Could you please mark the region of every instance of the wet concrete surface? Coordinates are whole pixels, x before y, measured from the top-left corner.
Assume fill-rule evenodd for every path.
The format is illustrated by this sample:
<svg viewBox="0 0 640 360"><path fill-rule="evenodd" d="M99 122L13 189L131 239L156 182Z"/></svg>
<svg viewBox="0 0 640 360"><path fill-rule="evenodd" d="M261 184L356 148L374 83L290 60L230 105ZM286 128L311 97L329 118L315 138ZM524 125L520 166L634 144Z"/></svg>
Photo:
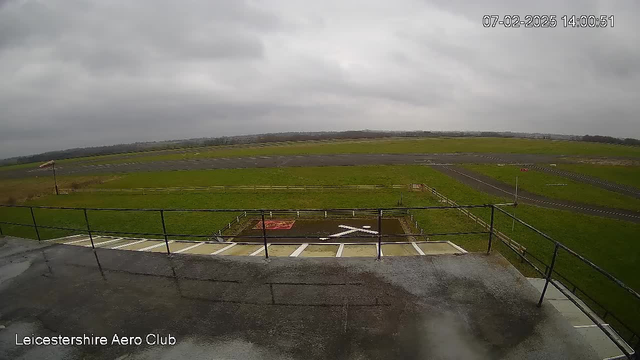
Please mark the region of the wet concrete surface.
<svg viewBox="0 0 640 360"><path fill-rule="evenodd" d="M605 207L559 199L550 198L520 189L518 191L518 202L546 208L570 211L584 214L640 223L640 212L630 210ZM515 189L507 184L493 178L463 167L455 166L439 166L433 168L475 189L492 195L501 197L508 201L513 201Z"/></svg>
<svg viewBox="0 0 640 360"><path fill-rule="evenodd" d="M224 169L257 168L334 166L422 164L426 165L472 163L521 163L525 164L542 163L569 163L573 161L560 155L522 154L486 154L464 153L444 153L442 154L350 154L316 155L266 156L223 158L207 158L188 160L159 161L153 162L103 164L99 165L77 163L63 164L56 166L56 172L60 175L73 175L111 173L121 173L145 171ZM50 169L17 169L0 172L0 178L12 178L31 177L50 173Z"/></svg>
<svg viewBox="0 0 640 360"><path fill-rule="evenodd" d="M0 238L0 272L16 263L25 264L0 286L0 358L47 359L176 359L462 359L597 359L596 354L550 304L536 308L537 291L501 256L480 254L402 257L381 260L349 258L320 259L308 258L276 258L269 261L260 258L175 255L97 249L55 244L39 249L28 239ZM105 336L111 341L114 335L146 337L147 333L175 337L176 345L156 345L106 346L15 346L16 335L21 336L79 336L84 335Z"/></svg>

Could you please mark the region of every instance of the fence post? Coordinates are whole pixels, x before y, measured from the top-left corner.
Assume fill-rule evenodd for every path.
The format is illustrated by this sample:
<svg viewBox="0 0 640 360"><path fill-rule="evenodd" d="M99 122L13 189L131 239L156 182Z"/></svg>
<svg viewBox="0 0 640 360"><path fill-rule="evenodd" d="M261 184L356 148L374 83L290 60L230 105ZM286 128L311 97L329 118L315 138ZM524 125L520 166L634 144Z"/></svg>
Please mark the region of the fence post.
<svg viewBox="0 0 640 360"><path fill-rule="evenodd" d="M380 260L381 258L381 248L382 228L382 210L379 210L378 213L378 244L377 259Z"/></svg>
<svg viewBox="0 0 640 360"><path fill-rule="evenodd" d="M267 259L269 258L268 251L267 241L266 232L266 227L264 214L264 210L261 210L262 228L264 244L265 254L265 258Z"/></svg>
<svg viewBox="0 0 640 360"><path fill-rule="evenodd" d="M166 247L168 255L172 254L170 252L168 241L168 237L166 229L165 221L164 216L164 210L160 210L161 219L162 221L162 225L165 242Z"/></svg>
<svg viewBox="0 0 640 360"><path fill-rule="evenodd" d="M559 247L558 243L556 243L555 246L553 255L550 266L549 265L548 271L546 275L546 279L544 287L539 301L537 305L539 307L541 307L547 288L550 281L551 280L554 267Z"/></svg>
<svg viewBox="0 0 640 360"><path fill-rule="evenodd" d="M92 233L90 227L86 208L83 209L86 224L88 233L89 235L92 246L92 247L95 251L95 246L93 240Z"/></svg>
<svg viewBox="0 0 640 360"><path fill-rule="evenodd" d="M33 207L30 207L30 210L34 226L35 231L37 236L38 241L42 240L41 239L37 225L34 213L33 211Z"/></svg>
<svg viewBox="0 0 640 360"><path fill-rule="evenodd" d="M489 254L491 250L493 233L494 233L494 213L495 209L494 205L491 205L491 213L490 230L488 244L487 254Z"/></svg>

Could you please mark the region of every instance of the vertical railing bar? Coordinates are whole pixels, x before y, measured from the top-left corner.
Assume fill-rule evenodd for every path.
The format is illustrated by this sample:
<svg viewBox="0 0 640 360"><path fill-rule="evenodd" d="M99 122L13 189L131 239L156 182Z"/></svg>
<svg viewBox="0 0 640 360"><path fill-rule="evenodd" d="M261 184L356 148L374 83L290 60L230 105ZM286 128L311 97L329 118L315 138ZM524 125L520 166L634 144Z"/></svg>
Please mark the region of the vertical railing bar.
<svg viewBox="0 0 640 360"><path fill-rule="evenodd" d="M488 244L487 254L489 254L491 250L492 244L492 239L494 231L494 218L495 206L492 205L491 208L491 215L490 228Z"/></svg>
<svg viewBox="0 0 640 360"><path fill-rule="evenodd" d="M164 210L160 210L160 212L162 224L163 232L168 256L169 255L171 254L168 242L168 235L166 229L165 221L164 216Z"/></svg>
<svg viewBox="0 0 640 360"><path fill-rule="evenodd" d="M545 284L543 289L541 295L540 299L537 305L539 307L541 307L547 288L552 276L553 272L553 270L557 256L558 253L559 245L556 243L551 263L547 272Z"/></svg>
<svg viewBox="0 0 640 360"><path fill-rule="evenodd" d="M378 210L378 244L377 259L380 260L381 258L381 247L382 227L382 210Z"/></svg>
<svg viewBox="0 0 640 360"><path fill-rule="evenodd" d="M95 247L90 226L87 213L87 209L85 207L83 210L86 224L88 233L89 235L91 244L93 249L95 250Z"/></svg>
<svg viewBox="0 0 640 360"><path fill-rule="evenodd" d="M30 210L34 227L37 237L38 241L41 241L41 239L37 225L36 220L33 209L33 207L30 207Z"/></svg>
<svg viewBox="0 0 640 360"><path fill-rule="evenodd" d="M262 230L263 234L264 246L265 254L265 258L268 259L269 258L268 251L268 247L266 233L266 227L264 214L264 210L261 210Z"/></svg>

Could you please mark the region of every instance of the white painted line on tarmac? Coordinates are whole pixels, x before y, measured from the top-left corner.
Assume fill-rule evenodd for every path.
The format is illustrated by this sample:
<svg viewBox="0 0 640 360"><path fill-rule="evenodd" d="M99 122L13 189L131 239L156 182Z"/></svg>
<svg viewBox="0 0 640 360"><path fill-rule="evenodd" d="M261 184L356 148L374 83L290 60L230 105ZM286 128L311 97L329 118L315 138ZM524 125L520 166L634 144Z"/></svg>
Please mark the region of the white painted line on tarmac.
<svg viewBox="0 0 640 360"><path fill-rule="evenodd" d="M412 242L412 244L414 248L419 254L424 256L425 254L419 246L414 242Z"/></svg>
<svg viewBox="0 0 640 360"><path fill-rule="evenodd" d="M260 248L249 255L250 256L255 256L259 254L265 250L265 247L260 247ZM267 248L271 246L271 244L267 244Z"/></svg>
<svg viewBox="0 0 640 360"><path fill-rule="evenodd" d="M357 229L355 230L350 230L335 234L330 235L330 237L341 237L341 236L356 232L358 231Z"/></svg>
<svg viewBox="0 0 640 360"><path fill-rule="evenodd" d="M85 241L89 241L92 239L88 238L86 239L77 240L63 243L66 245L69 245ZM94 240L100 237L93 237Z"/></svg>
<svg viewBox="0 0 640 360"><path fill-rule="evenodd" d="M174 252L175 253L180 253L185 252L192 249L202 245L205 243L201 242L196 244L179 250Z"/></svg>
<svg viewBox="0 0 640 360"><path fill-rule="evenodd" d="M307 248L309 244L307 243L305 243L301 245L291 254L290 253L290 257L297 257Z"/></svg>
<svg viewBox="0 0 640 360"><path fill-rule="evenodd" d="M147 241L147 239L142 239L144 240L135 241L131 243L121 245L117 246L116 246L110 249L117 249L133 245L141 243Z"/></svg>
<svg viewBox="0 0 640 360"><path fill-rule="evenodd" d="M159 244L154 245L150 246L140 249L136 250L139 251L145 251L162 246L168 243L169 244L173 243L174 241L172 240L165 243L166 242L162 242Z"/></svg>
<svg viewBox="0 0 640 360"><path fill-rule="evenodd" d="M449 241L445 241L449 244L461 252L465 254L468 253L468 252L459 246Z"/></svg>
<svg viewBox="0 0 640 360"><path fill-rule="evenodd" d="M343 243L341 243L336 254L336 257L342 257L342 255L344 248L345 244Z"/></svg>
<svg viewBox="0 0 640 360"><path fill-rule="evenodd" d="M94 243L94 246L98 246L100 245L112 243L118 241L122 239L123 238L117 238L115 239L106 241L98 243Z"/></svg>
<svg viewBox="0 0 640 360"><path fill-rule="evenodd" d="M87 235L77 234L79 235L74 235L58 238L50 239L42 241L44 242L48 242L64 240L75 238L81 236L85 236Z"/></svg>
<svg viewBox="0 0 640 360"><path fill-rule="evenodd" d="M216 255L231 248L232 247L238 245L237 243L234 243L227 246L212 253L210 254L212 255Z"/></svg>
<svg viewBox="0 0 640 360"><path fill-rule="evenodd" d="M373 234L378 234L378 232L376 231L366 229L362 228L358 228L345 225L338 225L338 227L339 227L352 230L365 232Z"/></svg>

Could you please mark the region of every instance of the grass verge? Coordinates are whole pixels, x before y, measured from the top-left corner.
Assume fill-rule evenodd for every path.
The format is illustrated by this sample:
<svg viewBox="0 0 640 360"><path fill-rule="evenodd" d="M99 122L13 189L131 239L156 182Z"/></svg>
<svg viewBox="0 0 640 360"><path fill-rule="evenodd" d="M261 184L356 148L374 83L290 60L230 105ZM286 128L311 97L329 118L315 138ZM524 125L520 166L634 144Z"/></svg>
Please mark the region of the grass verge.
<svg viewBox="0 0 640 360"><path fill-rule="evenodd" d="M464 165L464 167L495 179L515 188L516 182L515 178L518 177L518 185L519 189L554 199L574 201L589 204L640 211L640 199L635 198L610 191L591 185L576 181L560 176L554 175L539 171L532 170L525 172L520 171L520 166L474 165Z"/></svg>

